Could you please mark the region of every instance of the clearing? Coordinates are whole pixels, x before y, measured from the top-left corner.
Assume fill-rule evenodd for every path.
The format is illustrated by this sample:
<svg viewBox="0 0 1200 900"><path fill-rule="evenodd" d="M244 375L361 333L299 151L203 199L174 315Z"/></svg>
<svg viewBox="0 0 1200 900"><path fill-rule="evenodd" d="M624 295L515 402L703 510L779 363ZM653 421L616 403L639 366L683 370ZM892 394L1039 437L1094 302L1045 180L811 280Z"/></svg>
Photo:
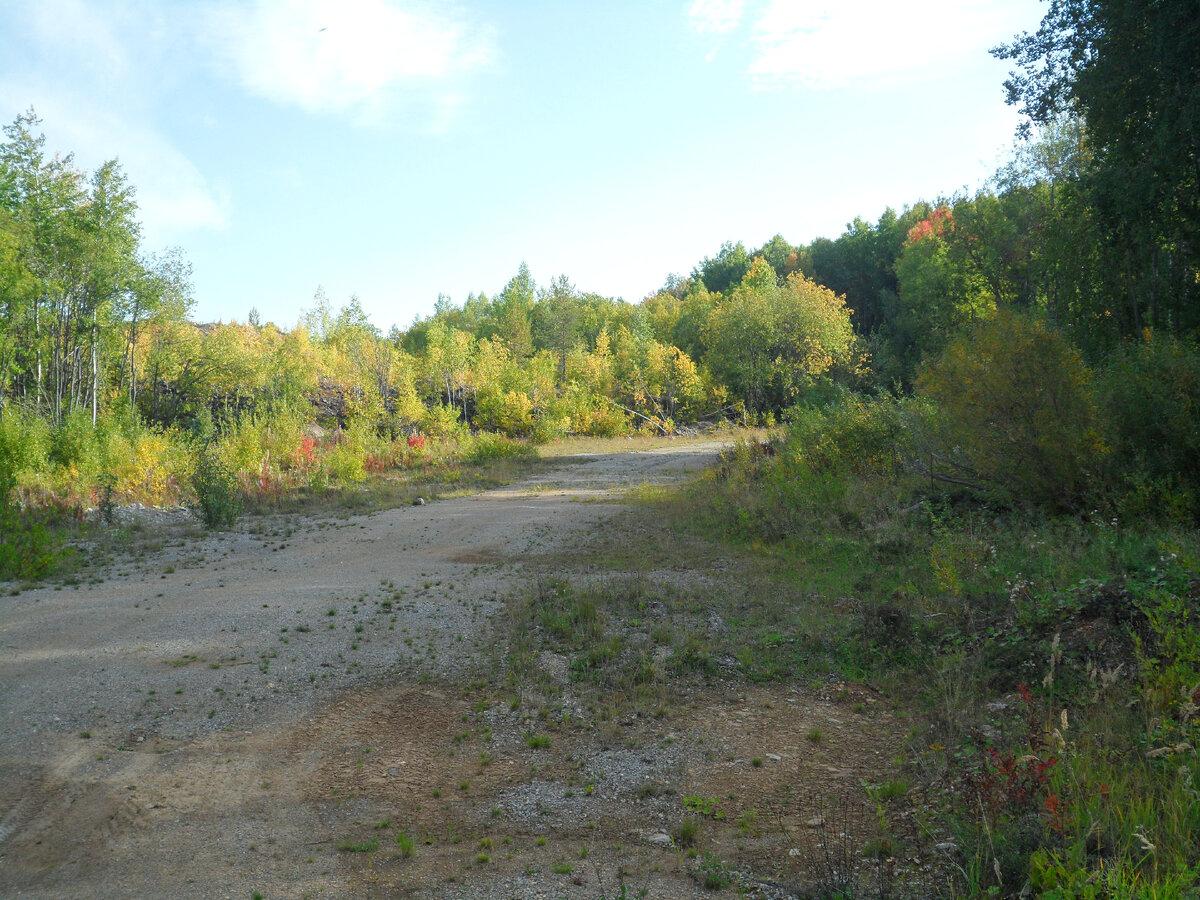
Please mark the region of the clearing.
<svg viewBox="0 0 1200 900"><path fill-rule="evenodd" d="M565 583L624 583L613 562L589 550L592 536L625 527L629 488L673 483L713 461L720 445L680 442L658 449L557 459L553 470L484 494L348 518L274 517L244 520L238 532L204 537L187 525L152 525L159 538L88 583L27 590L0 600L0 895L7 897L337 898L342 897L688 897L740 889L755 897L793 897L859 855L862 784L892 770L905 727L867 685L749 684L732 673L701 682L673 677L671 643L646 652L658 704L634 704L583 683L570 654L526 641L520 679L512 676L517 598ZM655 574L703 610L705 595L737 580L737 563L714 557Z"/></svg>

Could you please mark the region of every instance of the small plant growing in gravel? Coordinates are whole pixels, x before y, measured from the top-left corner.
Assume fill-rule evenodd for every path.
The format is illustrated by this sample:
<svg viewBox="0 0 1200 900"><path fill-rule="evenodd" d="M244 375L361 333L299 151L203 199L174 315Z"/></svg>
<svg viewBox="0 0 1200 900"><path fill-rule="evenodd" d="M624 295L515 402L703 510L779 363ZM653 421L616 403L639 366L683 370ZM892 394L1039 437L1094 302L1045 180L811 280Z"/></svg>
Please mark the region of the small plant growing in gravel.
<svg viewBox="0 0 1200 900"><path fill-rule="evenodd" d="M716 819L722 819L726 815L719 808L719 798L708 798L697 796L688 796L683 799L683 804L685 808L700 815L710 817Z"/></svg>
<svg viewBox="0 0 1200 900"><path fill-rule="evenodd" d="M379 842L377 837L373 837L366 841L357 843L349 839L344 840L338 843L337 849L345 852L366 853L371 853L378 849Z"/></svg>
<svg viewBox="0 0 1200 900"><path fill-rule="evenodd" d="M525 741L528 747L532 749L547 749L552 745L552 740L549 735L541 734L536 734L531 732L526 735Z"/></svg>
<svg viewBox="0 0 1200 900"><path fill-rule="evenodd" d="M672 834L672 836L676 844L681 847L693 847L696 843L699 831L699 822L691 817L682 821Z"/></svg>
<svg viewBox="0 0 1200 900"><path fill-rule="evenodd" d="M410 858L414 855L415 849L415 842L411 835L404 832L400 832L395 835L395 840L399 854L404 859Z"/></svg>
<svg viewBox="0 0 1200 900"><path fill-rule="evenodd" d="M732 884L732 877L724 865L709 851L704 851L699 870L704 873L703 884L706 889L713 890L720 890Z"/></svg>

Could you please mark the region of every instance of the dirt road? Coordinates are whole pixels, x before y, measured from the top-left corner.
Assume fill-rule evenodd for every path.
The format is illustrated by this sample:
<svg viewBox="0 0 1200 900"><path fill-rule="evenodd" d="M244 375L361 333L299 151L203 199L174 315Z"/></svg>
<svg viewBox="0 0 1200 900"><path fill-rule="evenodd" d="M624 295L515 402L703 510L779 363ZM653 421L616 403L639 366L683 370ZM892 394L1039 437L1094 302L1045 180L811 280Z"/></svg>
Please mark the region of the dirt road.
<svg viewBox="0 0 1200 900"><path fill-rule="evenodd" d="M836 735L839 710L757 707L744 690L694 712L694 725L710 742L704 754L686 740L688 725L652 754L638 748L638 723L623 748L564 737L554 748L530 746L527 712L477 701L470 684L497 665L494 621L505 593L526 583L525 560L581 538L612 520L621 492L638 484L672 481L712 461L715 444L566 460L549 474L480 495L342 520L267 521L223 536L169 538L161 550L117 563L100 583L33 590L0 599L0 897L116 897L617 896L617 881L638 870L652 887L682 870L658 865L668 820L644 785L729 778L729 761L712 753L757 735L780 784L813 764L794 732L817 721ZM395 837L403 832L419 842L411 858ZM882 750L859 747L865 770ZM628 847L597 846L599 834Z"/></svg>

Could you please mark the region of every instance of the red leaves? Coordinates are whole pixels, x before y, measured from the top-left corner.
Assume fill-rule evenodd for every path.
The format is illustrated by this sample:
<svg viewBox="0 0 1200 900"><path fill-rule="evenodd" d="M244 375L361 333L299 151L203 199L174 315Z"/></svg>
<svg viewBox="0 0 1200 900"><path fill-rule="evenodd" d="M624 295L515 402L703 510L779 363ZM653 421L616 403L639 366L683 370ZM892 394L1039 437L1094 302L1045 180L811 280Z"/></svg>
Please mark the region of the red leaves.
<svg viewBox="0 0 1200 900"><path fill-rule="evenodd" d="M949 207L942 206L935 209L927 219L921 221L908 230L907 243L913 243L932 236L940 236L947 231L952 231L954 227L953 214Z"/></svg>

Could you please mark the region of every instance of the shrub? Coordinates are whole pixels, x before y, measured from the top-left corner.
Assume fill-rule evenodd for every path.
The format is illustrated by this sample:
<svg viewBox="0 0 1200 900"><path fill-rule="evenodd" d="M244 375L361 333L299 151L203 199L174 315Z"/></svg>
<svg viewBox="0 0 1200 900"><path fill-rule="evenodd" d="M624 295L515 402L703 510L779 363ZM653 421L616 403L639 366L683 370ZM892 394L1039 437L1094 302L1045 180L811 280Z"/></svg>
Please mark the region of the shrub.
<svg viewBox="0 0 1200 900"><path fill-rule="evenodd" d="M242 510L242 498L237 480L233 473L210 452L202 449L198 452L191 482L196 498L190 506L208 528L216 530L223 530L233 527Z"/></svg>
<svg viewBox="0 0 1200 900"><path fill-rule="evenodd" d="M524 460L537 458L537 451L530 445L518 442L502 435L483 433L474 438L471 448L467 456L468 461L474 464L480 464L499 459L519 459Z"/></svg>
<svg viewBox="0 0 1200 900"><path fill-rule="evenodd" d="M89 412L82 409L75 409L68 413L58 425L53 428L50 436L49 459L52 464L62 468L74 467L81 470L86 470L93 454L93 429Z"/></svg>
<svg viewBox="0 0 1200 900"><path fill-rule="evenodd" d="M60 542L41 524L33 521L20 510L13 497L16 482L13 461L5 447L0 446L0 579L38 578L50 573L65 554Z"/></svg>
<svg viewBox="0 0 1200 900"><path fill-rule="evenodd" d="M1051 509L1077 509L1094 491L1105 453L1089 383L1090 373L1076 350L1040 321L1003 313L950 343L940 356L923 364L917 380L918 393L934 403L935 412L924 421L921 460L928 476Z"/></svg>
<svg viewBox="0 0 1200 900"><path fill-rule="evenodd" d="M1125 494L1124 504L1133 515L1166 513L1169 517L1188 518L1200 514L1200 352L1176 339L1149 335L1146 340L1121 346L1106 364L1098 379L1106 430L1112 446L1112 479Z"/></svg>
<svg viewBox="0 0 1200 900"><path fill-rule="evenodd" d="M460 435L464 432L465 427L460 418L460 412L456 407L439 404L426 410L422 422L422 432L435 437L448 437Z"/></svg>
<svg viewBox="0 0 1200 900"><path fill-rule="evenodd" d="M510 390L502 393L498 390L482 392L478 399L474 420L477 427L497 430L512 435L528 435L532 425L533 402L526 392Z"/></svg>
<svg viewBox="0 0 1200 900"><path fill-rule="evenodd" d="M15 477L25 471L38 472L47 469L50 446L50 428L46 421L36 414L9 407L0 412L0 455L5 459L8 470Z"/></svg>

